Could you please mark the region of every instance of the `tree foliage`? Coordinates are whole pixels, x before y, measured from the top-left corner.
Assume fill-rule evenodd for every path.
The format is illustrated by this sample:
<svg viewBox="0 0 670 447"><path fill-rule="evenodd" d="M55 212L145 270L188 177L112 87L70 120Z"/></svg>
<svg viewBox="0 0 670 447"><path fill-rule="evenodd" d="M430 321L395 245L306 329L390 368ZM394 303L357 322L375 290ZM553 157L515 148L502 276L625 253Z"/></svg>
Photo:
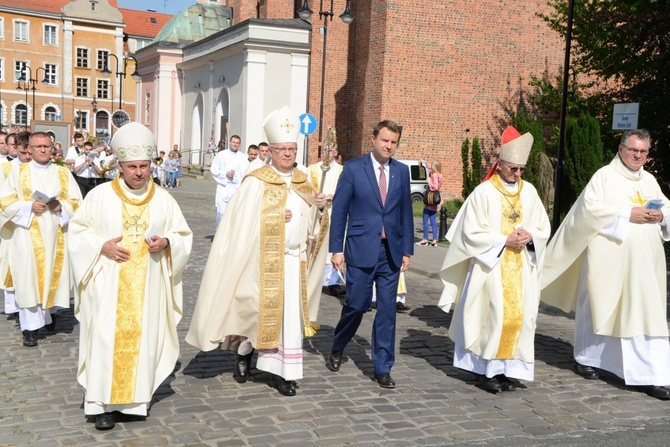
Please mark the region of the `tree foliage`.
<svg viewBox="0 0 670 447"><path fill-rule="evenodd" d="M462 169L462 180L462 196L464 200L480 183L481 179L482 153L479 138L474 137L472 144L472 153L470 153L470 141L467 137L462 143L461 149Z"/></svg>
<svg viewBox="0 0 670 447"><path fill-rule="evenodd" d="M667 99L670 95L670 0L575 0L571 68L574 74L585 74L590 79L595 81L581 89L588 99L583 106L599 119L604 130L610 127L613 103L622 102L640 102L640 111L638 126L650 130L653 140L651 162L647 167L664 178L670 178L670 114L667 110ZM553 30L565 36L567 20L568 4L567 0L550 0L551 13L542 17ZM615 141L616 136L607 130L607 139Z"/></svg>
<svg viewBox="0 0 670 447"><path fill-rule="evenodd" d="M568 174L570 189L570 198L568 205L574 202L586 185L592 176L604 164L603 145L600 133L600 124L594 117L582 112L578 117L572 117L567 120L566 127L565 164Z"/></svg>
<svg viewBox="0 0 670 447"><path fill-rule="evenodd" d="M539 187L542 175L541 168L541 156L544 152L543 131L542 123L534 116L522 109L512 116L512 125L522 134L529 132L533 135L534 141L526 165L527 168L523 175L523 179L533 184L534 186ZM544 175L552 175L552 173L547 173Z"/></svg>

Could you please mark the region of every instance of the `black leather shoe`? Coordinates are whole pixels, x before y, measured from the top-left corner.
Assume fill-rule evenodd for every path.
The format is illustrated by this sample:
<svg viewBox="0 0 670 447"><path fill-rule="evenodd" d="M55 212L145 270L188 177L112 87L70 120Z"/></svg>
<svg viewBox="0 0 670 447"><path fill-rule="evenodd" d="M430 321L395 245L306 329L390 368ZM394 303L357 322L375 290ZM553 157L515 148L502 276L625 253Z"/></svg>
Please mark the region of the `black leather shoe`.
<svg viewBox="0 0 670 447"><path fill-rule="evenodd" d="M516 384L504 375L502 374L495 376L496 380L497 379L501 386L501 390L504 391L514 391L517 389Z"/></svg>
<svg viewBox="0 0 670 447"><path fill-rule="evenodd" d="M284 380L281 376L274 375L273 378L274 383L279 393L285 396L291 397L296 395L296 391L294 382Z"/></svg>
<svg viewBox="0 0 670 447"><path fill-rule="evenodd" d="M479 383L481 387L488 391L495 392L502 391L503 389L502 385L496 376L489 378L484 375L479 375Z"/></svg>
<svg viewBox="0 0 670 447"><path fill-rule="evenodd" d="M115 416L111 413L104 413L96 416L95 428L98 430L109 430L115 427Z"/></svg>
<svg viewBox="0 0 670 447"><path fill-rule="evenodd" d="M56 313L52 314L51 315L52 322L46 325L45 324L45 328L49 331L52 332L55 330L56 324Z"/></svg>
<svg viewBox="0 0 670 447"><path fill-rule="evenodd" d="M235 365L235 369L233 377L238 383L244 383L248 380L251 367L251 362L253 355L253 351L246 355L237 355Z"/></svg>
<svg viewBox="0 0 670 447"><path fill-rule="evenodd" d="M579 375L586 379L591 380L596 380L600 378L599 374L594 368L589 366L583 365L575 361L573 367L574 371Z"/></svg>
<svg viewBox="0 0 670 447"><path fill-rule="evenodd" d="M23 346L26 347L34 347L38 345L37 336L37 332L39 331L35 330L30 331L28 330L24 330L26 331L22 331L23 337Z"/></svg>
<svg viewBox="0 0 670 447"><path fill-rule="evenodd" d="M384 373L376 375L372 378L377 382L378 382L379 386L383 388L392 389L396 387L395 381L392 379L389 373Z"/></svg>
<svg viewBox="0 0 670 447"><path fill-rule="evenodd" d="M339 371L342 361L343 351L339 351L331 350L328 357L327 368L334 372Z"/></svg>
<svg viewBox="0 0 670 447"><path fill-rule="evenodd" d="M370 305L370 310L373 309L377 310L377 303L376 301L372 301Z"/></svg>
<svg viewBox="0 0 670 447"><path fill-rule="evenodd" d="M410 308L411 310L410 306L408 306L401 302L397 302L396 305L396 312L399 313L404 313L409 312Z"/></svg>
<svg viewBox="0 0 670 447"><path fill-rule="evenodd" d="M642 389L647 395L654 397L661 400L670 400L670 390L664 387L660 386L643 386Z"/></svg>
<svg viewBox="0 0 670 447"><path fill-rule="evenodd" d="M329 285L328 287L327 285L328 294L332 296L337 297L346 295L346 290L341 288L339 285Z"/></svg>
<svg viewBox="0 0 670 447"><path fill-rule="evenodd" d="M7 320L16 320L18 315L18 313L11 313L7 315Z"/></svg>

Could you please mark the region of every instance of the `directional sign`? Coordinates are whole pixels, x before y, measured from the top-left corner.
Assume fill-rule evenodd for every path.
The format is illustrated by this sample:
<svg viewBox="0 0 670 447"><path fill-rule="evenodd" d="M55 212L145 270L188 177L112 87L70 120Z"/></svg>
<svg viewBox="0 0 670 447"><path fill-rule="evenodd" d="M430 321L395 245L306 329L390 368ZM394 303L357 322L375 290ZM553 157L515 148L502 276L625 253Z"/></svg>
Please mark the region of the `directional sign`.
<svg viewBox="0 0 670 447"><path fill-rule="evenodd" d="M317 120L315 116L309 113L306 113L299 116L300 123L301 127L300 133L304 135L310 135L314 133L317 128Z"/></svg>
<svg viewBox="0 0 670 447"><path fill-rule="evenodd" d="M614 105L612 130L628 130L637 129L638 123L639 107L639 103L620 103Z"/></svg>

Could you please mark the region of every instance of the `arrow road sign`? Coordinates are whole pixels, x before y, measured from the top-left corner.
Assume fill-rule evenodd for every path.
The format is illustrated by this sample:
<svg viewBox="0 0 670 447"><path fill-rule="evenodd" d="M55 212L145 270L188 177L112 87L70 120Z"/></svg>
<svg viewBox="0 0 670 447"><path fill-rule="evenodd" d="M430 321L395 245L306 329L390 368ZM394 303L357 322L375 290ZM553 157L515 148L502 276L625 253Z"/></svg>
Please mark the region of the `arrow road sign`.
<svg viewBox="0 0 670 447"><path fill-rule="evenodd" d="M317 127L317 120L315 116L309 113L306 113L299 116L299 118L301 125L300 129L300 133L304 135L310 135L314 133Z"/></svg>

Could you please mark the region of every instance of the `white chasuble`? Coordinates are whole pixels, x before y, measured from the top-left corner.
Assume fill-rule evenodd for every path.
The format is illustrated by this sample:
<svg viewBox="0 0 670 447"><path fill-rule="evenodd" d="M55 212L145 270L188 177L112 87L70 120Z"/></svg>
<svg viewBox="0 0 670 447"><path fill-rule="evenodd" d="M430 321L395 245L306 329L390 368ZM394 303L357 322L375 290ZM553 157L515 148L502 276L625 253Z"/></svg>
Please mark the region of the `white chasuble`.
<svg viewBox="0 0 670 447"><path fill-rule="evenodd" d="M191 250L192 234L175 200L163 189L150 182L137 191L129 189L120 176L112 181L99 186L89 193L71 223L72 241L69 245L76 285L75 314L81 324L80 335L78 381L86 390L86 414L95 414L117 410L140 415L154 392L173 370L179 354L179 343L176 327L182 316L182 273ZM122 235L121 245L132 253L128 262L119 263L101 254L103 243ZM149 254L145 234L152 227L156 234L169 240L169 247L156 254Z"/></svg>

